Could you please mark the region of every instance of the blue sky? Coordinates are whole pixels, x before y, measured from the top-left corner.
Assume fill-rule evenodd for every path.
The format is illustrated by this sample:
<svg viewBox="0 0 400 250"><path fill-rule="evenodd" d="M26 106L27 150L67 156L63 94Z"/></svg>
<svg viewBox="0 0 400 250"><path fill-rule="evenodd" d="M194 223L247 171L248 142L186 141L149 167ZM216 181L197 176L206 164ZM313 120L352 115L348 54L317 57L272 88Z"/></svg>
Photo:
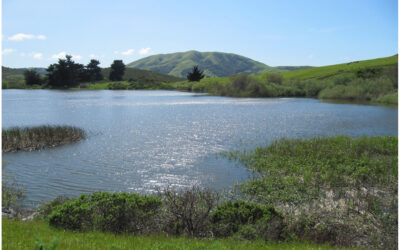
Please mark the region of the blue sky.
<svg viewBox="0 0 400 250"><path fill-rule="evenodd" d="M186 51L190 50L230 52L245 56L272 66L285 65L306 65L319 66L395 55L398 50L398 13L397 0L313 0L251 1L206 0L198 1L149 0L143 1L107 0L48 0L2 0L2 65L12 67L46 67L67 53L73 55L75 61L86 64L91 58L99 59L103 68L109 66L114 59L121 59L126 63L154 54Z"/></svg>

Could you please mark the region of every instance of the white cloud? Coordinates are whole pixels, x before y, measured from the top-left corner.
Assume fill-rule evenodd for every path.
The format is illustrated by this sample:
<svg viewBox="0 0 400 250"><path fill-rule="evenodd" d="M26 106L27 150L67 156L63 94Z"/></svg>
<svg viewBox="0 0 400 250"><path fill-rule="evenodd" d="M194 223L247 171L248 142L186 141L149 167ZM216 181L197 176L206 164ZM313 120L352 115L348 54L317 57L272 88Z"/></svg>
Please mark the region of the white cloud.
<svg viewBox="0 0 400 250"><path fill-rule="evenodd" d="M25 56L25 53L21 52L20 55L20 56L24 57L22 56Z"/></svg>
<svg viewBox="0 0 400 250"><path fill-rule="evenodd" d="M52 59L64 59L67 54L65 51L63 51L57 54L52 55L51 58ZM80 60L82 59L82 56L80 55L71 55L73 59Z"/></svg>
<svg viewBox="0 0 400 250"><path fill-rule="evenodd" d="M114 54L119 54L119 51L114 51Z"/></svg>
<svg viewBox="0 0 400 250"><path fill-rule="evenodd" d="M139 54L142 55L148 54L150 52L151 48L143 48L139 50Z"/></svg>
<svg viewBox="0 0 400 250"><path fill-rule="evenodd" d="M11 49L7 48L8 49L3 49L2 52L3 55L9 54L15 51L15 49Z"/></svg>
<svg viewBox="0 0 400 250"><path fill-rule="evenodd" d="M90 53L89 58L96 58L96 55L95 54L91 54Z"/></svg>
<svg viewBox="0 0 400 250"><path fill-rule="evenodd" d="M129 49L126 51L121 52L121 54L125 55L129 55L133 54L134 50L135 49Z"/></svg>
<svg viewBox="0 0 400 250"><path fill-rule="evenodd" d="M41 53L33 53L32 57L33 55L33 58L38 59L42 59L43 58L43 54Z"/></svg>
<svg viewBox="0 0 400 250"><path fill-rule="evenodd" d="M34 39L45 40L46 38L46 36L42 35L37 35L29 34L19 33L7 38L9 39L7 40L17 41L21 41L25 40Z"/></svg>
<svg viewBox="0 0 400 250"><path fill-rule="evenodd" d="M66 54L66 52L62 51L64 52L61 52L57 54L52 55L51 58L54 59L60 59L65 58Z"/></svg>

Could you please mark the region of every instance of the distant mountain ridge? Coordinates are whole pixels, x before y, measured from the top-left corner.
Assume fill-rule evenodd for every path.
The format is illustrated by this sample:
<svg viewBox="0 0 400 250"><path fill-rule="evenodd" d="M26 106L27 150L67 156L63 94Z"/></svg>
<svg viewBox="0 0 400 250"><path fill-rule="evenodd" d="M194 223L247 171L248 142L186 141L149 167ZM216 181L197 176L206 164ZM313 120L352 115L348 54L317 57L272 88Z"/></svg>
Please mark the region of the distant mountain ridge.
<svg viewBox="0 0 400 250"><path fill-rule="evenodd" d="M238 73L253 74L259 74L263 72L271 72L284 71L284 69L275 68L249 58L235 54L219 52L201 52L192 50L192 51L153 55L127 64L128 67L143 69L171 75L179 77L186 77L188 73L192 70L193 66L198 65L201 70L203 70L206 77L223 77Z"/></svg>

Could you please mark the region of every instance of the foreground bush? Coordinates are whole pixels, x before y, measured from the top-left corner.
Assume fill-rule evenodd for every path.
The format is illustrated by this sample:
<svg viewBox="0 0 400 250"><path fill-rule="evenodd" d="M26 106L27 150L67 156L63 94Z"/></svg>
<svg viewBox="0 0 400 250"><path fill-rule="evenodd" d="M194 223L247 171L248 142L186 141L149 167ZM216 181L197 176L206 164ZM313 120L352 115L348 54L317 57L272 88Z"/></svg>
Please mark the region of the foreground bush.
<svg viewBox="0 0 400 250"><path fill-rule="evenodd" d="M47 147L51 147L61 145L68 143L75 142L85 138L85 132L81 129L76 127L68 126L39 126L37 127L26 127L22 128L18 127L8 129L2 131L2 148L3 152L17 151L20 150L35 150Z"/></svg>
<svg viewBox="0 0 400 250"><path fill-rule="evenodd" d="M237 187L238 193L253 201L273 206L284 212L288 222L289 230L294 233L302 240L308 240L348 246L365 246L384 249L391 249L397 247L397 212L398 204L397 200L398 172L398 137L370 137L354 138L339 136L339 137L296 140L281 140L273 143L269 146L257 148L253 152L241 153L235 152L230 155L238 160L260 177L247 181Z"/></svg>
<svg viewBox="0 0 400 250"><path fill-rule="evenodd" d="M239 237L252 240L257 238L261 238L267 241L276 241L281 240L284 228L283 215L272 207L268 206L264 206L252 203L248 203L243 201L237 201L233 202L229 201L222 204L213 212L211 221L213 229L215 235L225 237L237 234Z"/></svg>
<svg viewBox="0 0 400 250"><path fill-rule="evenodd" d="M219 197L216 192L208 189L202 189L196 186L179 192L167 189L162 194L163 198L163 210L164 212L160 220L163 230L168 233L179 235L183 234L184 235L195 236L200 237L209 236L210 232L210 214L217 204Z"/></svg>
<svg viewBox="0 0 400 250"><path fill-rule="evenodd" d="M195 186L178 192L168 189L159 193L159 197L151 196L143 196L136 194L99 192L88 195L84 194L74 199L68 199L60 197L42 206L39 210L40 218L47 218L50 225L65 229L85 231L100 231L104 232L146 234L151 233L165 233L169 235L197 237L224 237L237 236L242 239L261 239L269 241L277 241L282 239L284 227L283 216L272 207L259 205L242 201L226 202L218 206L219 195L214 191Z"/></svg>
<svg viewBox="0 0 400 250"><path fill-rule="evenodd" d="M98 230L106 232L123 233L127 232L140 233L144 233L151 232L154 228L156 224L154 220L161 206L161 200L153 196L142 196L132 193L114 193L99 192L88 195L83 194L75 199L71 199L66 201L60 205L56 206L48 217L50 225L66 229L77 230Z"/></svg>

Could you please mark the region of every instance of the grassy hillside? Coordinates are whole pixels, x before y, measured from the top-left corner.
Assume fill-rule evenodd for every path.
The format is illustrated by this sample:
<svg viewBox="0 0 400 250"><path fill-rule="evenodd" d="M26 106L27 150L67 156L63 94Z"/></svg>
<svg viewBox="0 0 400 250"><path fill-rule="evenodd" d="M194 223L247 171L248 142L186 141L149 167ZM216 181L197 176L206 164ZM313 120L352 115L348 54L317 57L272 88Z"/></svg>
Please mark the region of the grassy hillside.
<svg viewBox="0 0 400 250"><path fill-rule="evenodd" d="M387 57L369 60L360 61L356 61L342 64L332 65L319 67L315 67L311 68L284 72L281 74L287 79L311 79L326 78L334 76L340 74L348 72L355 72L361 69L369 68L373 68L378 70L386 67L392 65L397 65L398 61L398 55Z"/></svg>
<svg viewBox="0 0 400 250"><path fill-rule="evenodd" d="M159 73L150 71L148 70L144 70L133 68L129 68L127 67L124 74L123 79L125 81L133 81L143 83L164 82L174 82L183 80L182 78L174 76ZM103 68L102 71L103 76L104 76L107 80L110 72L110 68Z"/></svg>
<svg viewBox="0 0 400 250"><path fill-rule="evenodd" d="M188 52L183 52L167 54L162 54L150 56L128 64L126 65L129 67L144 69L180 77L186 77L187 73L192 70L193 66L198 65L201 70L204 70L206 77L210 77L227 76L238 73L253 74L257 74L266 71L278 71L274 68L248 58L234 54L218 52L209 52L187 51Z"/></svg>
<svg viewBox="0 0 400 250"><path fill-rule="evenodd" d="M23 74L28 68L12 68L2 66L2 81L5 82L19 82L24 80L24 78ZM29 68L34 70L40 74L46 74L46 69L44 68Z"/></svg>

